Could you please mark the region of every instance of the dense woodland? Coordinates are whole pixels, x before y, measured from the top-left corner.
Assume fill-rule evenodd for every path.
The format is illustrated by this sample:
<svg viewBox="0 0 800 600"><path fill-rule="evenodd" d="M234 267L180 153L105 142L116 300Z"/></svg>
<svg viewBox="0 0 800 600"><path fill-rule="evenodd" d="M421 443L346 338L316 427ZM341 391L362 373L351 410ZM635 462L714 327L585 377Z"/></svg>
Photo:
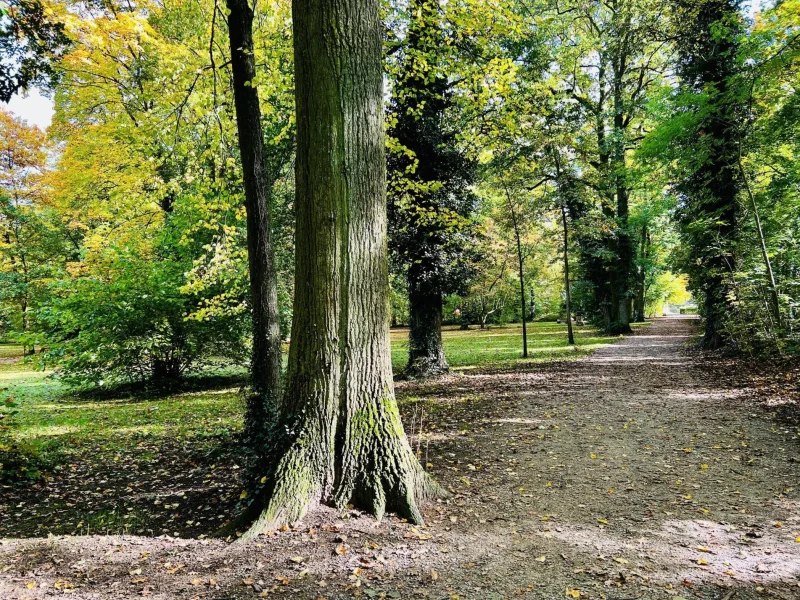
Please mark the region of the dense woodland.
<svg viewBox="0 0 800 600"><path fill-rule="evenodd" d="M731 0L277 0L249 4L247 0L6 0L0 3L0 101L35 88L52 97L56 114L46 132L0 109L0 341L22 345L27 362L79 390L162 389L189 379L250 365L241 443L251 448L260 474L242 513L221 532L251 537L301 519L315 502L360 508L380 518L386 511L422 525L421 502L447 495L408 443L394 397L393 380L439 377L450 371L441 331L480 330L523 322L519 356L528 358L528 325L544 322L567 323L568 344L584 326L609 336L632 334L632 325L662 315L668 305L697 305L702 327L695 344L723 355L771 360L793 356L800 347L800 0L778 0L760 8ZM407 327L409 360L400 368L391 368L388 328Z"/></svg>

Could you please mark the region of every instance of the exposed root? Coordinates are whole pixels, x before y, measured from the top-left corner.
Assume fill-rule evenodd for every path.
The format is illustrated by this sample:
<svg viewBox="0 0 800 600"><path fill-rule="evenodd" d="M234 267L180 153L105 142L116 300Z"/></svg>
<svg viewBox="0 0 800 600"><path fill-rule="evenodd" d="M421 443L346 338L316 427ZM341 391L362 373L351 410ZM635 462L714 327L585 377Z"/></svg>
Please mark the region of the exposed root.
<svg viewBox="0 0 800 600"><path fill-rule="evenodd" d="M263 509L258 517L237 542L244 542L254 539L266 531L278 528L282 525L300 520L304 517L312 503L320 499L322 487L326 478L326 470L323 462L315 460L307 445L296 441L280 461L272 478L272 482L265 494L266 501L261 503Z"/></svg>

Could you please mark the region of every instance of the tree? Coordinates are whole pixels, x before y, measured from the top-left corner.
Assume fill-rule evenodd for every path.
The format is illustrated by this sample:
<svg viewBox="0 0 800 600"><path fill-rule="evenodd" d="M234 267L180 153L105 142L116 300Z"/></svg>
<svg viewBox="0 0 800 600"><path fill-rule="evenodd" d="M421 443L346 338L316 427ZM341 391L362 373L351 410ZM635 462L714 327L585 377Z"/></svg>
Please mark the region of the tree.
<svg viewBox="0 0 800 600"><path fill-rule="evenodd" d="M245 220L237 152L226 140L235 139L233 121L223 108L233 104L217 93L218 70L209 65L209 46L221 53L201 6L110 3L55 6L73 43L58 65L63 74L55 94L56 113L50 133L60 145L56 170L48 176L48 201L60 219L71 254L64 273L50 287L50 297L41 313L49 350L45 358L61 366L60 373L81 384L153 379L165 384L202 365L209 357L241 360L249 317L246 286L229 285L230 277L198 280L198 272L215 275L223 271L213 249L225 245L221 240L244 240Z"/></svg>
<svg viewBox="0 0 800 600"><path fill-rule="evenodd" d="M248 437L256 441L263 435L269 418L276 411L280 390L282 361L277 286L277 277L272 245L271 193L273 186L281 171L285 154L280 147L269 155L265 148L257 86L253 37L253 12L247 0L228 0L228 21L234 96L239 145L241 155L247 217L247 236L253 339L251 362L251 375L253 392L249 398L245 420Z"/></svg>
<svg viewBox="0 0 800 600"><path fill-rule="evenodd" d="M412 0L409 7L410 20L397 80L394 87L390 113L392 151L390 155L390 206L391 246L397 260L406 274L409 299L409 359L405 374L412 377L426 377L444 373L449 369L442 345L441 327L443 295L460 291L468 277L465 256L473 237L472 217L477 207L477 196L469 189L474 179L475 164L458 147L456 130L448 124L448 115L453 109L452 90L441 54L446 45L439 2L434 0Z"/></svg>
<svg viewBox="0 0 800 600"><path fill-rule="evenodd" d="M640 142L650 96L661 82L666 65L664 23L666 15L664 4L653 0L612 0L605 2L563 0L544 3L542 18L528 17L530 43L538 52L521 52L518 61L521 66L520 85L515 86L512 113L520 123L516 139L510 138L522 153L536 152L549 143L538 134L544 122L567 133L560 143L569 147L571 160L578 164L583 187L592 192L587 198L586 214L573 214L587 223L589 214L598 225L596 234L577 236L583 274L593 289L595 317L609 334L630 332L634 252L629 220L633 192L630 175L630 153ZM536 39L549 41L543 51Z"/></svg>
<svg viewBox="0 0 800 600"><path fill-rule="evenodd" d="M264 510L245 536L249 538L272 526L300 519L315 499L342 507L351 503L381 517L388 509L417 524L424 521L417 503L437 488L417 460L405 436L394 397L389 345L387 226L385 202L385 155L383 118L380 3L376 0L299 0L293 5L297 119L296 206L296 276L292 343L273 466L266 479Z"/></svg>
<svg viewBox="0 0 800 600"><path fill-rule="evenodd" d="M732 312L735 293L733 278L737 268L736 239L740 216L738 197L741 188L739 138L745 110L738 50L743 26L738 0L704 0L700 2L677 0L677 28L680 33L678 46L679 54L678 72L681 79L678 120L681 125L675 140L680 148L680 179L676 187L679 196L678 217L682 238L688 249L688 259L683 263L693 289L702 296L705 331L702 344L707 349L718 349L729 341L725 329L726 312Z"/></svg>

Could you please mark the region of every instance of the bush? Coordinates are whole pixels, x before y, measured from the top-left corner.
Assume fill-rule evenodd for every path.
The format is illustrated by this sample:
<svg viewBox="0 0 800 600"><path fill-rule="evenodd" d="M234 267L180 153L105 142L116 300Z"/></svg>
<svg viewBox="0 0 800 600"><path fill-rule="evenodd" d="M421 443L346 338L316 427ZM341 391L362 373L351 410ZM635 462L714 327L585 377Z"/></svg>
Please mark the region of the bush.
<svg viewBox="0 0 800 600"><path fill-rule="evenodd" d="M204 296L183 292L185 265L175 259L145 260L121 252L112 262L110 278L82 277L59 283L48 305L42 308L39 315L46 333L44 362L60 367L59 375L72 385L111 385L136 381L167 382L180 378L189 371L200 367L211 359L223 358L241 360L246 356L247 318L241 314L215 312L203 318L193 318L204 301Z"/></svg>

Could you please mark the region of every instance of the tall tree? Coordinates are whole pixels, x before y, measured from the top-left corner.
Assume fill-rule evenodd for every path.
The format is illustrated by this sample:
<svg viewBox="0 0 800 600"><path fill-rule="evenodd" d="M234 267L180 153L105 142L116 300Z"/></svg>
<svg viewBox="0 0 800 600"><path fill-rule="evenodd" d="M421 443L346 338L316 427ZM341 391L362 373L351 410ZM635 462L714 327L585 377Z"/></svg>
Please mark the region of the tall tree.
<svg viewBox="0 0 800 600"><path fill-rule="evenodd" d="M746 108L740 78L741 67L738 54L738 41L743 29L739 0L676 0L679 60L678 69L681 80L681 97L678 110L683 128L678 138L681 148L682 179L677 184L679 199L678 215L683 239L688 251L684 267L689 275L693 289L702 296L705 331L702 346L711 349L719 348L727 342L725 328L726 313L732 310L732 300L735 293L733 280L737 261L735 249L740 210L738 200L741 185L739 136Z"/></svg>
<svg viewBox="0 0 800 600"><path fill-rule="evenodd" d="M409 7L410 19L398 79L395 84L390 114L393 151L388 162L391 171L390 200L391 243L396 259L406 272L409 300L409 357L406 374L412 377L425 377L444 373L449 369L442 345L441 331L443 295L457 291L467 278L465 252L469 247L472 219L478 200L470 188L474 177L474 163L459 150L455 130L448 122L448 114L453 108L452 89L442 66L441 52L446 46L439 1L432 0L412 0Z"/></svg>
<svg viewBox="0 0 800 600"><path fill-rule="evenodd" d="M253 392L248 400L246 418L246 434L254 441L261 439L271 415L276 411L280 391L281 365L282 361L277 288L277 277L272 246L271 191L283 165L280 160L271 160L265 148L256 76L253 36L253 10L247 0L228 0L228 22L234 97L239 145L241 156L247 218L247 237L250 292L252 306L253 344L251 363L251 373Z"/></svg>
<svg viewBox="0 0 800 600"><path fill-rule="evenodd" d="M379 0L297 0L293 6L297 127L296 194L296 276L292 342L274 465L266 478L264 511L244 537L253 537L266 528L301 518L314 500L342 507L351 503L381 517L388 509L417 524L424 521L417 502L436 488L419 463L406 438L394 397L388 329L389 293L385 175L386 171L382 89L382 48Z"/></svg>
<svg viewBox="0 0 800 600"><path fill-rule="evenodd" d="M579 171L584 189L591 190L589 212L598 223L597 234L576 236L581 252L581 267L594 292L594 312L608 334L630 332L634 253L629 220L633 189L630 173L630 154L640 143L649 100L653 91L662 81L666 63L664 22L666 15L665 6L655 0L611 0L607 1L559 0L545 10L544 28L537 19L529 23L532 38L545 36L549 39L550 65L543 69L541 59L536 53L519 57L528 85L516 87L522 95L518 103L531 96L540 101L529 101L527 108L519 103L516 111L532 131L522 132L532 151L551 142L536 138L542 118L569 132L564 138L573 160L580 165ZM577 213L571 216L586 221L585 215Z"/></svg>

